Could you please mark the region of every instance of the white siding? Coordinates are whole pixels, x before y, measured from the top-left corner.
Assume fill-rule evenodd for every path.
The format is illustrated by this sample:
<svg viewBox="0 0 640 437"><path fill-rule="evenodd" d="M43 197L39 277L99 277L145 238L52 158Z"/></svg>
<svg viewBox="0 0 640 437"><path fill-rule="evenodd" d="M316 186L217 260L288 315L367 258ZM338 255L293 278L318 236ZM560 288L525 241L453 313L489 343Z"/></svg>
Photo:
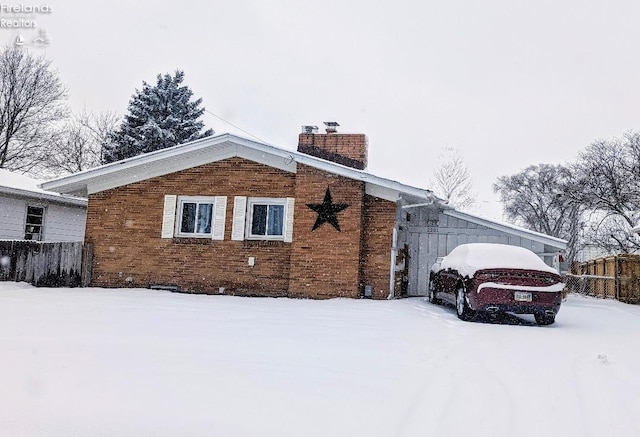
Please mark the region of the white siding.
<svg viewBox="0 0 640 437"><path fill-rule="evenodd" d="M24 239L26 209L26 202L21 199L10 197L0 195L0 239Z"/></svg>
<svg viewBox="0 0 640 437"><path fill-rule="evenodd" d="M427 294L429 273L431 267L437 257L445 256L454 248L461 244L482 242L508 244L524 247L531 250L535 253L541 254L547 251L542 243L494 229L459 218L448 216L428 207L411 209L411 222L401 221L408 235L410 255L409 260L409 295L418 296L423 296Z"/></svg>
<svg viewBox="0 0 640 437"><path fill-rule="evenodd" d="M43 241L83 241L86 222L86 207L70 206L46 202L35 199L24 199L0 195L0 239L24 239L26 211L27 205L40 206L45 207L43 233Z"/></svg>
<svg viewBox="0 0 640 437"><path fill-rule="evenodd" d="M46 206L45 215L44 237L42 241L83 241L84 237L86 222L86 208L82 207L68 206L50 203Z"/></svg>

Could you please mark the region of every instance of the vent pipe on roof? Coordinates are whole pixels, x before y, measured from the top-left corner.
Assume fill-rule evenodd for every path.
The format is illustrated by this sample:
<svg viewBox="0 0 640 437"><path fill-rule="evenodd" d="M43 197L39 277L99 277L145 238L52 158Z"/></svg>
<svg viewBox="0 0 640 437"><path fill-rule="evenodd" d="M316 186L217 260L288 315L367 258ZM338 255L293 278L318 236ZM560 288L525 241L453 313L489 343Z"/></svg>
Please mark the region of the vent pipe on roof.
<svg viewBox="0 0 640 437"><path fill-rule="evenodd" d="M339 125L340 124L334 121L329 121L327 122L323 122L326 126L326 133L328 134L332 134L337 133L337 128Z"/></svg>

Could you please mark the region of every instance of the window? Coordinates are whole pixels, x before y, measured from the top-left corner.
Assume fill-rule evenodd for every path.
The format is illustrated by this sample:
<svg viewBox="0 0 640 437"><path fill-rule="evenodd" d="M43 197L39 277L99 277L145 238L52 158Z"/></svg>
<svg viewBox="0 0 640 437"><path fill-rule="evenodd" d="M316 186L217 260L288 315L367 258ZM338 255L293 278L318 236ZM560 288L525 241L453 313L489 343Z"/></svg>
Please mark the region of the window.
<svg viewBox="0 0 640 437"><path fill-rule="evenodd" d="M226 196L207 197L179 196L177 204L175 227L175 236L182 237L197 237L219 239L223 239L226 208Z"/></svg>
<svg viewBox="0 0 640 437"><path fill-rule="evenodd" d="M281 198L241 198L236 197L236 202L241 199L246 199L246 228L236 221L234 225L238 224L245 229L245 239L264 240L277 240L290 242L293 222L293 199ZM234 207L234 217L244 222L244 217L239 213L238 209L244 210L241 204Z"/></svg>
<svg viewBox="0 0 640 437"><path fill-rule="evenodd" d="M182 201L180 205L181 209L180 228L178 233L185 234L194 234L207 235L211 233L211 227L213 203Z"/></svg>
<svg viewBox="0 0 640 437"><path fill-rule="evenodd" d="M234 196L232 228L231 239L235 241L250 240L274 240L290 243L293 239L293 230L295 198L254 198L243 196Z"/></svg>
<svg viewBox="0 0 640 437"><path fill-rule="evenodd" d="M43 224L44 208L36 206L27 206L27 212L25 230L25 240L34 240L41 241L42 239Z"/></svg>
<svg viewBox="0 0 640 437"><path fill-rule="evenodd" d="M280 200L270 199L249 199L249 231L248 238L257 239L262 239L266 238L273 239L278 239L284 235L284 214L285 204L284 199Z"/></svg>

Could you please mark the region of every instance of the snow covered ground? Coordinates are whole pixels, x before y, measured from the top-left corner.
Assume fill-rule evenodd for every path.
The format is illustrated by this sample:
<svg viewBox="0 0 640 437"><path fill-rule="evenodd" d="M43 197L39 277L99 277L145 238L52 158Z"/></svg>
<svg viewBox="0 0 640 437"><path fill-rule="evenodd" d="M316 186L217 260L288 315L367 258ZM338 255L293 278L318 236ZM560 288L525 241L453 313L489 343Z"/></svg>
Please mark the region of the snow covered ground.
<svg viewBox="0 0 640 437"><path fill-rule="evenodd" d="M419 298L389 301L335 299L323 301L191 295L146 290L62 289L38 289L24 284L0 283L0 436L515 436L639 436L640 428L640 307L570 295L552 327L537 327L528 319L519 326L513 317L500 324L460 322L453 308L434 306Z"/></svg>

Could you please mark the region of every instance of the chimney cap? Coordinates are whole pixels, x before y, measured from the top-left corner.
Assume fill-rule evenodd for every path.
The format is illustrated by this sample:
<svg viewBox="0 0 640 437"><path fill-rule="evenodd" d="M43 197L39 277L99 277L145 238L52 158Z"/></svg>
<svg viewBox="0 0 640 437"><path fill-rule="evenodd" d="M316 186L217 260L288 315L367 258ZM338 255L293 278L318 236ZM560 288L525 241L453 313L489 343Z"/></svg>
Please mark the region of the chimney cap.
<svg viewBox="0 0 640 437"><path fill-rule="evenodd" d="M340 126L339 123L338 123L334 121L326 121L322 123L324 123L326 127L326 132L329 133L336 133L337 131L337 127Z"/></svg>
<svg viewBox="0 0 640 437"><path fill-rule="evenodd" d="M310 134L314 134L318 132L318 126L312 125L303 125L302 128L302 133Z"/></svg>

